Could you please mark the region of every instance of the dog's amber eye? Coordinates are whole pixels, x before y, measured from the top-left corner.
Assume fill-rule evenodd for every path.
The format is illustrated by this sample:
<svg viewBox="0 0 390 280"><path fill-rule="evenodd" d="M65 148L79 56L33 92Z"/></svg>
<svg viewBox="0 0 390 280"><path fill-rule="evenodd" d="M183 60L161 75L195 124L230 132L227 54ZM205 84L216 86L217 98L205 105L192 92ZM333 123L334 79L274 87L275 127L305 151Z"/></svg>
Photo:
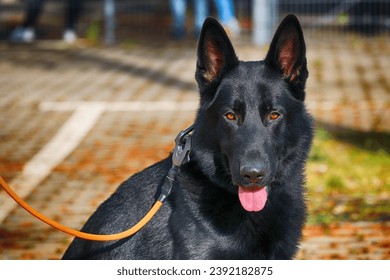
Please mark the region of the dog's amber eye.
<svg viewBox="0 0 390 280"><path fill-rule="evenodd" d="M225 116L228 120L232 121L236 120L236 115L234 113L230 112L229 112L225 114Z"/></svg>
<svg viewBox="0 0 390 280"><path fill-rule="evenodd" d="M270 120L275 120L279 118L280 116L280 114L276 112L271 112L269 116Z"/></svg>

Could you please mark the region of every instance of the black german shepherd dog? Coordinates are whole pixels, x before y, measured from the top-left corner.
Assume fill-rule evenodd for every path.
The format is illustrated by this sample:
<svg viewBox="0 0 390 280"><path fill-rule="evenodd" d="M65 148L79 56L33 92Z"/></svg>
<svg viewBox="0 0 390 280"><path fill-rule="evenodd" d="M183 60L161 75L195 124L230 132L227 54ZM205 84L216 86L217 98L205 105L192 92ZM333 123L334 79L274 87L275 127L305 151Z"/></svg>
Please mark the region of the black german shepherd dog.
<svg viewBox="0 0 390 280"><path fill-rule="evenodd" d="M75 239L65 253L63 259L292 259L297 251L307 213L304 186L304 171L313 136L313 122L304 105L305 83L308 76L304 39L300 24L294 15L288 15L280 25L275 34L264 61L245 62L238 59L225 31L216 19L208 18L205 22L198 42L196 77L200 93L200 105L193 128L190 158L180 168L176 176L172 192L161 209L148 224L133 236L120 241L100 242ZM82 230L87 232L105 234L120 232L129 228L141 219L148 211L160 193L164 179L173 164L170 156L126 180L109 199L104 202L90 218Z"/></svg>

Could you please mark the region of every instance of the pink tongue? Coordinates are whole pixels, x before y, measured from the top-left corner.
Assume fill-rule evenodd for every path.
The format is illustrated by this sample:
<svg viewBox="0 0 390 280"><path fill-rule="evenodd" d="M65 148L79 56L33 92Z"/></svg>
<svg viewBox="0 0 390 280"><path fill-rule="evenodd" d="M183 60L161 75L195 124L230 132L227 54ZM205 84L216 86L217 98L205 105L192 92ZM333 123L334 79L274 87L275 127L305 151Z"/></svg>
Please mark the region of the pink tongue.
<svg viewBox="0 0 390 280"><path fill-rule="evenodd" d="M241 204L246 211L261 211L264 207L266 203L267 199L267 194L266 187L263 186L259 187L242 187L240 186L238 191L239 197Z"/></svg>

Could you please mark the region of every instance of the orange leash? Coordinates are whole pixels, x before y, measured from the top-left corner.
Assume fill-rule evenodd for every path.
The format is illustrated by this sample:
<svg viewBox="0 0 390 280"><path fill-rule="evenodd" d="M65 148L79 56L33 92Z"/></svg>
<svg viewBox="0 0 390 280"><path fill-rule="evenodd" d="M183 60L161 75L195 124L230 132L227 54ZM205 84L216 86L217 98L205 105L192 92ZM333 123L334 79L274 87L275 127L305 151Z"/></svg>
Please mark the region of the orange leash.
<svg viewBox="0 0 390 280"><path fill-rule="evenodd" d="M129 229L120 233L103 235L98 234L94 234L82 232L65 226L47 217L36 210L29 205L13 191L0 175L0 184L3 189L22 207L31 214L40 220L49 225L63 232L79 238L90 240L99 241L110 241L117 240L129 237L137 232L148 223L151 219L157 212L163 204L162 200L157 200L153 206L149 211L136 225Z"/></svg>
<svg viewBox="0 0 390 280"><path fill-rule="evenodd" d="M189 161L189 157L192 145L191 137L191 133L194 129L194 125L192 125L179 133L175 140L175 147L172 156L172 166L165 178L163 185L161 187L161 193L154 205L149 211L138 223L128 230L114 234L94 234L82 232L65 226L47 217L36 210L29 205L11 189L4 179L0 175L0 185L18 204L35 217L47 224L63 232L76 237L89 240L100 241L112 241L126 238L136 233L147 224L158 211L172 191L176 176L181 165Z"/></svg>

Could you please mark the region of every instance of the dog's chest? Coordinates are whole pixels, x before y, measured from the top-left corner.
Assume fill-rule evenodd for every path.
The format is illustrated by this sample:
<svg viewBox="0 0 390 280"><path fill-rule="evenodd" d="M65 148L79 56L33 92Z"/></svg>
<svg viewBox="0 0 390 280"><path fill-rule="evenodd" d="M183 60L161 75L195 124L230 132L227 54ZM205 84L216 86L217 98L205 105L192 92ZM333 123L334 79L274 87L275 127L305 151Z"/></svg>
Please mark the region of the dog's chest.
<svg viewBox="0 0 390 280"><path fill-rule="evenodd" d="M265 258L264 253L266 249L262 241L268 237L261 238L253 225L245 221L238 221L239 217L236 215L209 213L205 217L199 209L186 208L172 213L171 221L169 225L172 236L173 244L173 254L175 259L245 259L252 258L261 259Z"/></svg>

